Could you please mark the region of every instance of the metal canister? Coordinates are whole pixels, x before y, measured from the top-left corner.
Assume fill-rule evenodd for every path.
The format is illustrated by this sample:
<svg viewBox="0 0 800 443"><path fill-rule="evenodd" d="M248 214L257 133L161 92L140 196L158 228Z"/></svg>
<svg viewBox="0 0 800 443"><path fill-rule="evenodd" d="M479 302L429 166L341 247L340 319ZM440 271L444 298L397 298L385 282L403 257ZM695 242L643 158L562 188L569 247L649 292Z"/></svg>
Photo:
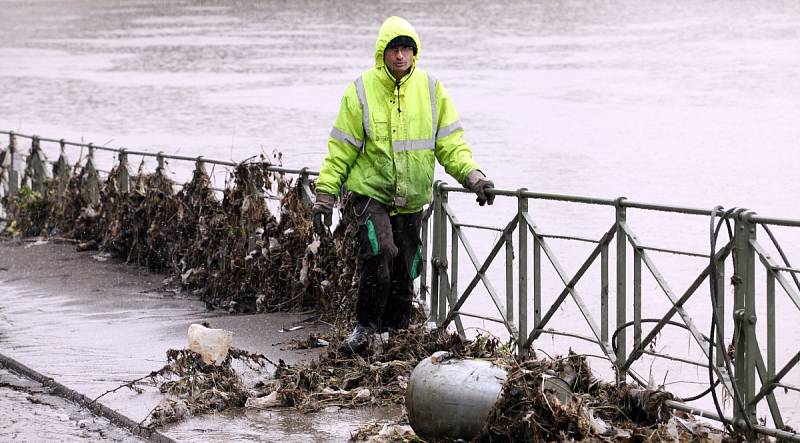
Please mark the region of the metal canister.
<svg viewBox="0 0 800 443"><path fill-rule="evenodd" d="M406 398L406 407L411 427L420 436L427 439L439 439L444 438L469 440L478 435L483 427L489 413L501 394L503 385L507 376L506 370L488 361L476 359L462 359L448 358L450 353L438 352L419 363L410 376Z"/></svg>

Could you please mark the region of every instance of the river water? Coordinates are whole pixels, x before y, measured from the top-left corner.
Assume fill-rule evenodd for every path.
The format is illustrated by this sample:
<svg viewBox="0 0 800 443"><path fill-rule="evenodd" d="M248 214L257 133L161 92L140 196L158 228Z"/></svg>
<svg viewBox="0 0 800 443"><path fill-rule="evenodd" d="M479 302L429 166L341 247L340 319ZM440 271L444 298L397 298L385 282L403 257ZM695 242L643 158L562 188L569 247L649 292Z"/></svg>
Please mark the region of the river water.
<svg viewBox="0 0 800 443"><path fill-rule="evenodd" d="M498 187L611 198L624 195L633 200L701 207L749 207L763 215L800 218L797 202L800 188L800 3L794 1L564 1L454 2L430 4L420 1L368 2L216 1L32 2L0 0L0 129L154 151L237 160L281 151L286 166L317 168L324 155L327 137L345 85L372 64L376 30L385 17L400 14L412 22L423 39L419 63L443 81L453 96L477 160ZM646 244L703 252L708 250L708 220L639 212L629 215L630 224ZM534 202L537 221L546 232L598 237L613 223L613 209ZM780 365L798 350L797 310L779 291L779 332ZM679 295L704 265L704 261L660 255L655 258ZM513 202L499 199L493 210L474 210L474 202L454 197L453 205L466 221L503 225L513 214ZM680 381L703 379L704 371L654 363L640 370L680 391ZM653 279L644 276L645 316L661 316L668 303ZM590 249L552 240L569 275L576 270ZM657 347L676 355L697 353L683 332L660 340ZM800 260L800 235L788 229L775 230L790 257ZM787 417L800 415L800 395L789 393L781 399ZM596 313L598 305L596 276L581 288ZM477 234L475 249L485 251L498 236ZM707 296L687 306L699 318L708 306ZM552 273L542 283L546 293L560 290ZM170 164L177 179L186 178L188 165ZM481 311L493 309L485 298L466 305ZM491 267L496 287L503 288L502 267ZM565 307L561 323L581 318ZM498 333L490 322L469 323ZM708 318L697 319L701 331L707 331Z"/></svg>

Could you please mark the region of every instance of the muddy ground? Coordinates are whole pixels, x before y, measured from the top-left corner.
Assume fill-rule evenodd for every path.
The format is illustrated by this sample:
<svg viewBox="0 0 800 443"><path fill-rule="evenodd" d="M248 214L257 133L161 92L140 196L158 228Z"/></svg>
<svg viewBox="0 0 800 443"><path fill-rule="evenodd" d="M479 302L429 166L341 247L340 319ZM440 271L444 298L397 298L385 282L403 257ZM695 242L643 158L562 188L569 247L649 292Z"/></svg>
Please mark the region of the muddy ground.
<svg viewBox="0 0 800 443"><path fill-rule="evenodd" d="M310 360L318 356L321 350L290 350L292 342L326 330L327 326L310 320L312 313L237 315L207 310L205 304L195 298L162 289L163 275L154 274L136 266L126 265L93 252L76 252L73 243L22 241L0 241L0 352L90 397L94 397L163 366L167 348L185 348L188 325L203 321L234 332L234 346L291 363ZM236 411L223 414L194 417L163 430L164 434L183 441L215 441L236 439L242 441L345 441L358 426L369 420L399 416L399 409L367 408L356 410L327 410L307 415L291 411ZM139 394L125 389L103 397L105 404L138 421L144 418L161 397L154 388ZM6 418L0 418L0 425L35 419L36 414L33 408L9 409ZM36 441L38 426L21 426L20 441ZM59 412L40 416L54 426L65 424L61 419L70 412ZM284 333L294 325L302 328ZM77 433L75 439L81 439L83 434Z"/></svg>

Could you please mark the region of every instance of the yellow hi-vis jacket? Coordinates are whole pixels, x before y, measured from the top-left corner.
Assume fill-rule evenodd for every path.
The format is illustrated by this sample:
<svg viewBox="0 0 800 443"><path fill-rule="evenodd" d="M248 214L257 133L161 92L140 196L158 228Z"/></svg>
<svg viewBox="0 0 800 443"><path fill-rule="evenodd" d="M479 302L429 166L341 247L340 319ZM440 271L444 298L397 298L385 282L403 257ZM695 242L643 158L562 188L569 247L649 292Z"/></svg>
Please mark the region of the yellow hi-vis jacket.
<svg viewBox="0 0 800 443"><path fill-rule="evenodd" d="M316 186L317 192L337 196L345 179L347 189L357 194L370 197L392 208L392 213L415 213L431 201L435 159L444 166L447 173L463 184L468 174L479 167L472 157L471 149L464 139L459 117L444 86L415 65L421 51L421 42L414 28L404 18L390 17L381 25L376 43L375 67L365 72L346 88L328 143L328 153L323 162ZM397 83L384 63L384 48L396 36L409 36L416 42L417 50L410 72Z"/></svg>

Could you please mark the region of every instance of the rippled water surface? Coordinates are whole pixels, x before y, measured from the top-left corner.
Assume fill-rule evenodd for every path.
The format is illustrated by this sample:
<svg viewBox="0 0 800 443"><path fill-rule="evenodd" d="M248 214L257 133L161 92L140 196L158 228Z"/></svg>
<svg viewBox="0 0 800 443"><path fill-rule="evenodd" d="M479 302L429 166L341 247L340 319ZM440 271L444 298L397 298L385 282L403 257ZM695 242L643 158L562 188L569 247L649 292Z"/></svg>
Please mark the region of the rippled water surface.
<svg viewBox="0 0 800 443"><path fill-rule="evenodd" d="M372 64L375 32L386 15L405 15L423 38L419 64L445 82L458 108L478 162L499 187L612 198L623 195L635 200L705 207L717 205L749 207L765 215L799 219L800 173L800 3L793 1L611 1L595 3L576 1L446 2L261 2L51 1L19 2L2 0L0 4L0 129L174 153L240 160L264 152L282 151L285 165L317 168L325 152L325 143L345 85ZM628 221L645 243L700 252L708 251L708 221L632 211ZM598 238L613 222L613 209L538 203L532 209L543 230ZM655 259L680 295L706 263L657 254ZM515 202L499 199L493 211L475 211L469 198L453 198L453 207L470 222L504 224L513 214ZM644 276L645 315L661 315L668 303L653 278ZM568 274L577 269L590 249L553 240ZM796 331L797 311L781 292L778 311L779 331ZM776 232L793 260L800 263L800 235L787 228ZM658 342L675 354L696 353L682 332ZM707 295L686 305L704 332L708 330ZM789 358L800 346L797 332L779 335L780 362ZM703 370L671 368L673 379L696 380L705 377ZM597 279L581 288L592 309L599 310ZM486 250L498 236L484 233L475 240L477 250ZM557 278L545 275L544 292L558 294ZM788 394L789 416L798 416L800 401ZM639 369L659 380L665 371L656 365ZM170 164L175 177L185 177L188 165ZM469 300L467 307L485 311L491 303ZM572 308L557 327L581 318ZM503 285L502 267L492 268L497 288ZM491 323L478 323L473 326L498 331ZM470 266L463 256L462 271Z"/></svg>
<svg viewBox="0 0 800 443"><path fill-rule="evenodd" d="M279 149L291 165L316 167L324 154L326 139L346 83L372 64L375 32L388 14L405 15L417 28L422 38L421 65L445 82L454 97L479 162L499 185L559 192L709 205L748 206L763 212L800 215L792 204L800 189L797 171L800 103L800 5L793 1L697 2L685 1L605 2L593 6L579 1L537 2L512 1L497 5L474 1L433 5L422 2L177 2L3 2L0 54L0 122L3 128L129 146L236 159Z"/></svg>

